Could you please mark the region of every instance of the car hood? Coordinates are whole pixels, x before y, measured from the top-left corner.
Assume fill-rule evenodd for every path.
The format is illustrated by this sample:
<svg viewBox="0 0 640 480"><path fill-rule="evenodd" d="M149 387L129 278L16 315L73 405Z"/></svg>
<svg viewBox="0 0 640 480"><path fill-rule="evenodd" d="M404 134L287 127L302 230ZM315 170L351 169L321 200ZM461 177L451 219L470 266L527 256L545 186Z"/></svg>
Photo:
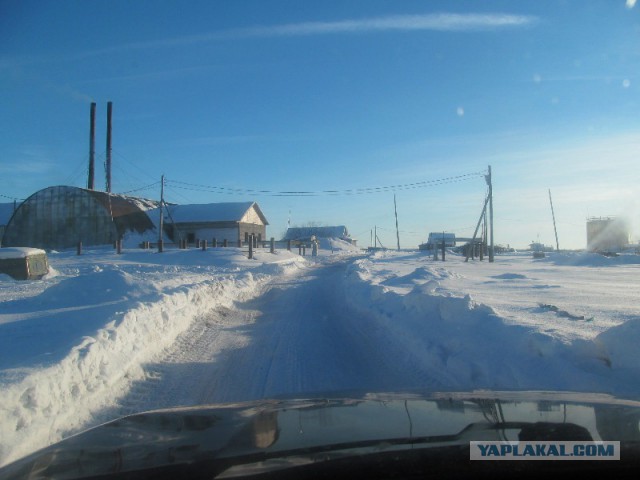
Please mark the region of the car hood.
<svg viewBox="0 0 640 480"><path fill-rule="evenodd" d="M232 478L278 471L340 459L415 450L456 448L459 458L469 460L468 449L470 441L567 440L620 441L622 445L636 445L640 440L640 402L606 395L564 392L508 392L475 391L436 393L383 393L291 399L280 399L157 410L123 417L73 436L0 469L0 478L131 478L126 474L135 474L135 478L144 478L143 472L178 474L184 469L207 478Z"/></svg>

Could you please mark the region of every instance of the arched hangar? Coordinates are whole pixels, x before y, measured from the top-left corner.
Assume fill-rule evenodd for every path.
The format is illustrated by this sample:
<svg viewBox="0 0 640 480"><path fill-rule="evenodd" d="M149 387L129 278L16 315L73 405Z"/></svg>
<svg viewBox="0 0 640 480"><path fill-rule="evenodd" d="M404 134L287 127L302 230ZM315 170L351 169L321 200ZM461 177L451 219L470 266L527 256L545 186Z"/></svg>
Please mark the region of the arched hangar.
<svg viewBox="0 0 640 480"><path fill-rule="evenodd" d="M156 229L146 212L159 206L155 201L69 186L55 186L43 189L33 194L17 208L6 226L2 241L2 246L17 246L47 249L62 249L75 247L80 240L83 245L91 246L112 244L129 232L142 233Z"/></svg>

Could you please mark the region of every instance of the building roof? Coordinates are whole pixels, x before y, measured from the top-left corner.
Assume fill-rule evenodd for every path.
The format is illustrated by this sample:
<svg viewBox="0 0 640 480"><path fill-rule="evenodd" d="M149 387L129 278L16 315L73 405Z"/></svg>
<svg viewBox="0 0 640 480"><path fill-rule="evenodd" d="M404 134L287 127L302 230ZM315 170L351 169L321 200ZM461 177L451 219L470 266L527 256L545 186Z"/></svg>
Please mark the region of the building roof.
<svg viewBox="0 0 640 480"><path fill-rule="evenodd" d="M123 195L94 190L82 189L104 207L106 211L110 214L117 228L120 235L129 230L140 233L155 228L155 227L147 212L158 207L159 202L142 198Z"/></svg>
<svg viewBox="0 0 640 480"><path fill-rule="evenodd" d="M312 236L315 236L319 238L340 238L344 239L350 237L346 227L344 226L324 226L320 227L289 227L286 233L284 240L297 240L308 239Z"/></svg>
<svg viewBox="0 0 640 480"><path fill-rule="evenodd" d="M222 222L238 222L242 221L246 214L253 208L265 226L269 224L256 202L230 202L228 203L194 204L180 205L172 205L168 207L171 219L176 223L199 223Z"/></svg>
<svg viewBox="0 0 640 480"><path fill-rule="evenodd" d="M455 239L455 233L437 232L430 232L429 234L429 238L433 238L442 239L442 238L449 239Z"/></svg>
<svg viewBox="0 0 640 480"><path fill-rule="evenodd" d="M46 254L45 250L35 248L23 247L5 247L0 249L0 259L10 259L23 258L27 257L31 255L42 254Z"/></svg>
<svg viewBox="0 0 640 480"><path fill-rule="evenodd" d="M3 246L26 246L50 249L60 249L74 247L81 238L84 245L106 245L130 232L142 233L155 230L154 224L146 212L157 206L158 202L145 199L69 186L53 186L38 191L19 204L6 225L2 240Z"/></svg>

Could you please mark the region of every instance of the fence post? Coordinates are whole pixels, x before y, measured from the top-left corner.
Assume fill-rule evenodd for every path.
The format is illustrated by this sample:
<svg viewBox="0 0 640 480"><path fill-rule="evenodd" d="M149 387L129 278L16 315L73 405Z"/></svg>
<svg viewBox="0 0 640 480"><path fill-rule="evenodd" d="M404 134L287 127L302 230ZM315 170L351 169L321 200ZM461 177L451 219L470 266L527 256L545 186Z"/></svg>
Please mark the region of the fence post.
<svg viewBox="0 0 640 480"><path fill-rule="evenodd" d="M443 239L442 244L442 260L444 263L445 259L445 242Z"/></svg>
<svg viewBox="0 0 640 480"><path fill-rule="evenodd" d="M212 247L215 248L217 247L217 240L218 239L214 238L212 240Z"/></svg>
<svg viewBox="0 0 640 480"><path fill-rule="evenodd" d="M225 238L223 241L223 247L228 247L228 240Z"/></svg>
<svg viewBox="0 0 640 480"><path fill-rule="evenodd" d="M163 239L159 239L158 244L158 252L160 253L164 251L164 243Z"/></svg>
<svg viewBox="0 0 640 480"><path fill-rule="evenodd" d="M306 256L306 246L304 243L302 246L302 255L305 256Z"/></svg>
<svg viewBox="0 0 640 480"><path fill-rule="evenodd" d="M287 240L287 250L290 251L291 251L291 240L289 240L291 239Z"/></svg>
<svg viewBox="0 0 640 480"><path fill-rule="evenodd" d="M249 253L248 257L249 259L253 259L253 244L254 244L252 236L251 237L250 235L248 245L249 243Z"/></svg>
<svg viewBox="0 0 640 480"><path fill-rule="evenodd" d="M116 239L116 246L117 254L121 254L122 252L122 239L118 239L117 241Z"/></svg>
<svg viewBox="0 0 640 480"><path fill-rule="evenodd" d="M274 237L271 237L270 242L270 253L274 253L275 251L275 241Z"/></svg>
<svg viewBox="0 0 640 480"><path fill-rule="evenodd" d="M77 255L81 255L82 253L82 242L80 241L78 241L77 248Z"/></svg>

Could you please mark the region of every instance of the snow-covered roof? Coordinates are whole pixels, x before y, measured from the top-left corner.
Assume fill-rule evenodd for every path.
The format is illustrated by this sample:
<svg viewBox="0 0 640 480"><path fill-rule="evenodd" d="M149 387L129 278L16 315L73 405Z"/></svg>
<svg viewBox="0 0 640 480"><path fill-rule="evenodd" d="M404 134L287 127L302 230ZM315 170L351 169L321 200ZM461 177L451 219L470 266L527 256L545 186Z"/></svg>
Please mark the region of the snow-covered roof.
<svg viewBox="0 0 640 480"><path fill-rule="evenodd" d="M290 240L307 239L313 236L320 238L349 238L349 234L347 230L346 226L324 226L320 227L290 227L286 232L284 240Z"/></svg>
<svg viewBox="0 0 640 480"><path fill-rule="evenodd" d="M183 205L172 205L168 207L171 219L176 223L191 223L241 221L250 209L254 209L264 224L268 225L267 221L256 202L230 202L228 203L193 204Z"/></svg>
<svg viewBox="0 0 640 480"><path fill-rule="evenodd" d="M435 238L440 239L444 238L449 239L455 239L455 233L434 232L430 232L432 233L429 233L429 238Z"/></svg>
<svg viewBox="0 0 640 480"><path fill-rule="evenodd" d="M7 259L24 258L30 255L41 254L45 254L47 253L43 250L35 248L23 247L4 247L0 249L0 259Z"/></svg>

